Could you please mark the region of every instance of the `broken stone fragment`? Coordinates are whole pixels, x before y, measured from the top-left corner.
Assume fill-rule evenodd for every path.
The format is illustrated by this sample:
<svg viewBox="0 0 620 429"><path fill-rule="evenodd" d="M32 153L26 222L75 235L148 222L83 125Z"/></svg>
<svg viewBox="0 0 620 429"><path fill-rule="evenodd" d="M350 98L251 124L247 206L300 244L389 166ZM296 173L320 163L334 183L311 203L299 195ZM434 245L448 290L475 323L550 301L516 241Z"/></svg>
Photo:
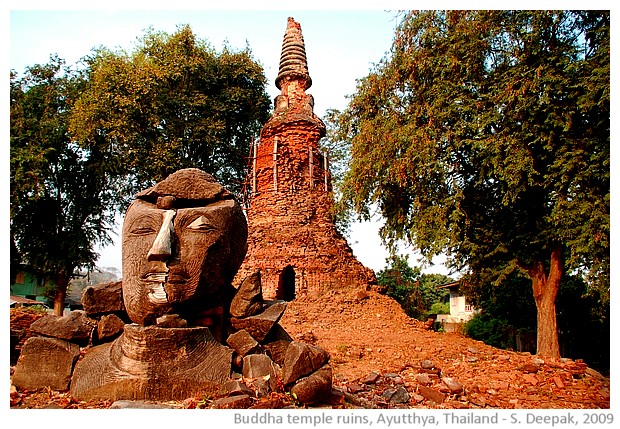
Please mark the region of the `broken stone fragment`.
<svg viewBox="0 0 620 429"><path fill-rule="evenodd" d="M462 384L453 378L449 377L442 377L442 381L446 386L449 390L451 394L460 394L464 393L464 388Z"/></svg>
<svg viewBox="0 0 620 429"><path fill-rule="evenodd" d="M288 304L285 302L278 301L268 306L263 312L256 315L244 318L231 317L231 323L234 328L238 330L244 329L259 342L262 342L281 318Z"/></svg>
<svg viewBox="0 0 620 429"><path fill-rule="evenodd" d="M234 350L242 357L251 354L262 353L262 347L247 331L243 329L232 334L228 337L226 341L229 346Z"/></svg>
<svg viewBox="0 0 620 429"><path fill-rule="evenodd" d="M410 396L406 388L402 386L397 386L394 393L389 400L390 404L405 404L409 402L410 398Z"/></svg>
<svg viewBox="0 0 620 429"><path fill-rule="evenodd" d="M92 286L87 286L82 293L81 301L85 312L89 315L120 312L124 312L125 309L122 297L122 282L120 281L103 283Z"/></svg>
<svg viewBox="0 0 620 429"><path fill-rule="evenodd" d="M188 327L188 322L177 314L165 314L156 319L156 326L163 328L184 328Z"/></svg>
<svg viewBox="0 0 620 429"><path fill-rule="evenodd" d="M327 396L330 394L332 387L332 369L330 365L326 364L318 370L306 377L299 379L291 389L291 393L300 403L309 404L320 402Z"/></svg>
<svg viewBox="0 0 620 429"><path fill-rule="evenodd" d="M375 372L372 372L369 374L362 380L360 381L364 384L373 384L377 383L380 378L381 378L380 374L379 374Z"/></svg>
<svg viewBox="0 0 620 429"><path fill-rule="evenodd" d="M101 317L97 324L97 339L99 343L108 341L114 338L123 331L125 323L117 316L114 314L109 314Z"/></svg>
<svg viewBox="0 0 620 429"><path fill-rule="evenodd" d="M286 352L291 342L290 340L277 340L262 345L265 351L271 358L275 362L282 367L284 364L284 360Z"/></svg>
<svg viewBox="0 0 620 429"><path fill-rule="evenodd" d="M252 401L250 397L246 394L237 395L228 397L215 399L213 402L213 408L218 409L244 409L250 407Z"/></svg>
<svg viewBox="0 0 620 429"><path fill-rule="evenodd" d="M243 358L243 365L242 374L245 379L262 379L268 382L270 389L274 392L277 388L277 379L281 368L265 354L251 354L253 355L248 355Z"/></svg>
<svg viewBox="0 0 620 429"><path fill-rule="evenodd" d="M293 341L286 350L282 374L282 380L285 385L292 383L301 378L317 370L329 361L329 354L320 347L299 342Z"/></svg>
<svg viewBox="0 0 620 429"><path fill-rule="evenodd" d="M66 340L83 346L87 345L97 322L87 318L83 311L72 311L69 315L65 316L46 315L31 324L30 329L33 332L44 336Z"/></svg>
<svg viewBox="0 0 620 429"><path fill-rule="evenodd" d="M245 384L238 380L231 380L226 382L223 386L229 396L244 395L254 396L254 392Z"/></svg>
<svg viewBox="0 0 620 429"><path fill-rule="evenodd" d="M80 346L61 339L42 337L31 337L24 344L13 375L12 384L19 388L30 389L37 389L47 387L53 390L65 390L69 389L73 368L79 356Z"/></svg>
<svg viewBox="0 0 620 429"><path fill-rule="evenodd" d="M424 373L421 373L416 376L418 383L422 384L423 385L428 386L432 384L432 381L428 374Z"/></svg>
<svg viewBox="0 0 620 429"><path fill-rule="evenodd" d="M230 307L230 312L231 316L239 318L249 317L257 314L262 310L263 304L263 299L260 272L258 270L244 279L232 300Z"/></svg>
<svg viewBox="0 0 620 429"><path fill-rule="evenodd" d="M436 389L429 387L421 385L419 388L419 394L425 398L434 402L441 405L445 399L446 395Z"/></svg>

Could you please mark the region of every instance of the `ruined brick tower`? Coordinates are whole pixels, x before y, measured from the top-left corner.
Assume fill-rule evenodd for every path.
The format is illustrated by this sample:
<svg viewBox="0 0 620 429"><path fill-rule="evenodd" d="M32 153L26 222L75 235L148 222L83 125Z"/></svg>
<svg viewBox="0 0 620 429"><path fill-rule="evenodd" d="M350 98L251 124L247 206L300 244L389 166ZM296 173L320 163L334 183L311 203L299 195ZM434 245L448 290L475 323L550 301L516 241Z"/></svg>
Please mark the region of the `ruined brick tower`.
<svg viewBox="0 0 620 429"><path fill-rule="evenodd" d="M313 96L304 92L313 84L308 71L305 47L300 24L289 18L283 42L279 70L275 83L281 94L275 98L273 117L263 127L259 140L253 147L252 163L248 180L252 190L251 199L247 211L249 232L247 256L236 278L236 283L255 271L260 269L264 296L268 298L291 300L297 296L322 294L334 288L357 287L375 283L375 274L356 259L346 241L336 230L331 213L333 207L331 177L329 171L327 154L320 151L318 142L325 134L325 125L313 112Z"/></svg>

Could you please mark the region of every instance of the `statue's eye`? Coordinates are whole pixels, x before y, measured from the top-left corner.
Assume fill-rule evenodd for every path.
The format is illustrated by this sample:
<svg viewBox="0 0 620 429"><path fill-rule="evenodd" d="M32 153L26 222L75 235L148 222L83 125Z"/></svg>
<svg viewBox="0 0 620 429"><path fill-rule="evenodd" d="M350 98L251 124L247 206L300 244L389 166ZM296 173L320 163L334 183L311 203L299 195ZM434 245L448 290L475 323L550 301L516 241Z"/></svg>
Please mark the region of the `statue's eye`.
<svg viewBox="0 0 620 429"><path fill-rule="evenodd" d="M148 226L136 226L130 230L130 233L134 235L143 235L154 234L158 232L153 228Z"/></svg>
<svg viewBox="0 0 620 429"><path fill-rule="evenodd" d="M186 227L190 229L197 231L213 231L216 229L209 221L205 216L201 216L197 218L196 218L193 222Z"/></svg>

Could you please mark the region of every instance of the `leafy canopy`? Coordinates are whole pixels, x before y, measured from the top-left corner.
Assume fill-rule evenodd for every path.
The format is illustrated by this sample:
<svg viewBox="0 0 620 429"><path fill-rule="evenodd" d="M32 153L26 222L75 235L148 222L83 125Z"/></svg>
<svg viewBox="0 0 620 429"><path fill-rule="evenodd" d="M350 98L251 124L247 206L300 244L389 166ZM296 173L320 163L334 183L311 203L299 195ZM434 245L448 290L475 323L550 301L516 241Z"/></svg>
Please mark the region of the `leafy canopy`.
<svg viewBox="0 0 620 429"><path fill-rule="evenodd" d="M172 35L150 29L138 42L134 52L130 53L98 49L87 61L90 71L89 82L71 113L70 131L84 147L95 148L109 155L110 170L129 177L127 195L163 179L176 170L188 167L196 167L210 173L232 191L239 192L245 177L250 144L268 117L270 101L265 91L266 81L262 67L253 59L249 48L236 53L226 46L219 53L196 37L189 26L182 26Z"/></svg>
<svg viewBox="0 0 620 429"><path fill-rule="evenodd" d="M111 242L109 233L114 223L114 207L118 201L113 182L106 176L104 157L100 152L82 149L67 133L68 119L72 106L85 84L84 76L65 67L62 60L53 55L48 64L29 67L21 79L12 72L10 92L11 101L10 114L10 228L13 263L25 262L39 274L44 275L65 286L76 268L92 268L98 256L94 250L94 244Z"/></svg>
<svg viewBox="0 0 620 429"><path fill-rule="evenodd" d="M454 268L467 268L499 280L517 267L548 261L552 249L562 248L567 269L588 272L591 283L607 291L609 286L610 108L609 13L593 11L432 11L406 13L396 32L391 51L368 76L360 80L347 109L338 117L342 140L351 140L352 160L343 189L346 198L356 211L369 218L369 207L378 206L386 222L380 233L389 244L404 239L429 257L446 251Z"/></svg>

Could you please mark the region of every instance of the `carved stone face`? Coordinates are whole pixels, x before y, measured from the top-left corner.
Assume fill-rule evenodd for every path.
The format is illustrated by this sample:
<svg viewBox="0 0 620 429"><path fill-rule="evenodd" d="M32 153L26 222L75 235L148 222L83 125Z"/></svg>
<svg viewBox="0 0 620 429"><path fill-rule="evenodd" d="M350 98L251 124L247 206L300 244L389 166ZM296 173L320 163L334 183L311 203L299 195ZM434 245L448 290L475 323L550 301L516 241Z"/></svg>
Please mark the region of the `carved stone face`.
<svg viewBox="0 0 620 429"><path fill-rule="evenodd" d="M127 313L133 322L143 325L153 324L156 318L167 313L176 313L189 320L198 317L201 312L221 305L224 293L242 262L247 249L247 226L245 218L238 204L224 188L205 189L205 179L210 187L215 183L212 177L196 169L181 170L154 187L140 194L128 209L123 226L123 297ZM180 186L171 186L175 180Z"/></svg>

